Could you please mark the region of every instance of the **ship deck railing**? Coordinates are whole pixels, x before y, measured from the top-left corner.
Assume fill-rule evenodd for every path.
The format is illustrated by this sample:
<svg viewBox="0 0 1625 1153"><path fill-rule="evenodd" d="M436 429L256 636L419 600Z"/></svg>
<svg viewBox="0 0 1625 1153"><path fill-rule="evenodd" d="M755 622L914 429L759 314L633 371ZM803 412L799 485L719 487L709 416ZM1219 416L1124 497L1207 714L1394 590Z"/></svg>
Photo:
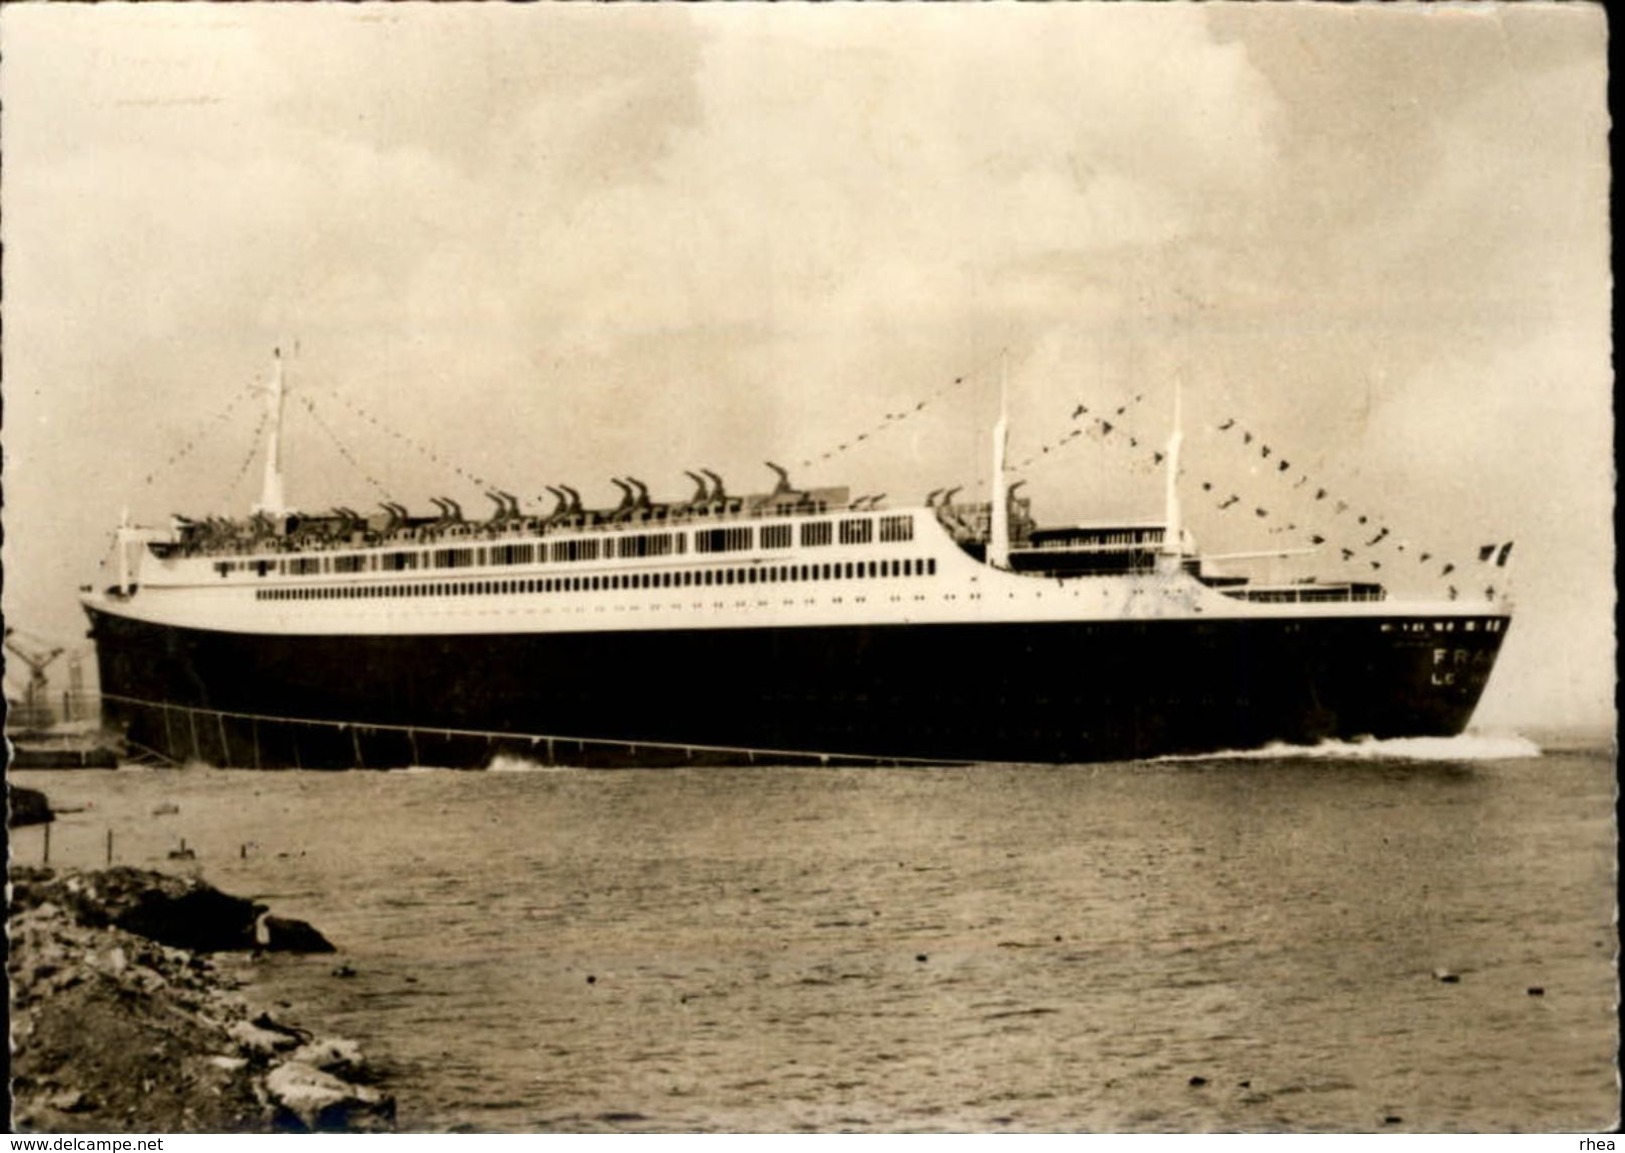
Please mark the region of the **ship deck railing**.
<svg viewBox="0 0 1625 1153"><path fill-rule="evenodd" d="M1282 587L1253 587L1217 588L1225 596L1254 603L1349 603L1378 602L1386 599L1386 591L1382 589L1363 589L1344 586L1304 584L1300 586Z"/></svg>
<svg viewBox="0 0 1625 1153"><path fill-rule="evenodd" d="M1058 543L1031 543L1012 548L1012 552L1052 555L1058 553L1088 554L1129 553L1144 553L1156 556L1161 550L1162 541L1154 540L1122 542Z"/></svg>

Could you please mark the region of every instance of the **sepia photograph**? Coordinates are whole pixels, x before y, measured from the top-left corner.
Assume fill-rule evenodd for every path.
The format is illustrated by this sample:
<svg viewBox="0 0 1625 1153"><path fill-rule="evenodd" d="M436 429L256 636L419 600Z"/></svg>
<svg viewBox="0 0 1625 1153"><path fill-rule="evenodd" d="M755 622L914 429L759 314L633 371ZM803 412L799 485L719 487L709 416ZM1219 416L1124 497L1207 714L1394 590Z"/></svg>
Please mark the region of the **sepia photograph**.
<svg viewBox="0 0 1625 1153"><path fill-rule="evenodd" d="M11 1131L54 1134L837 1134L1611 1133L1619 1126L1613 401L1606 12L1593 3L993 3L9 3L0 8L0 349Z"/></svg>

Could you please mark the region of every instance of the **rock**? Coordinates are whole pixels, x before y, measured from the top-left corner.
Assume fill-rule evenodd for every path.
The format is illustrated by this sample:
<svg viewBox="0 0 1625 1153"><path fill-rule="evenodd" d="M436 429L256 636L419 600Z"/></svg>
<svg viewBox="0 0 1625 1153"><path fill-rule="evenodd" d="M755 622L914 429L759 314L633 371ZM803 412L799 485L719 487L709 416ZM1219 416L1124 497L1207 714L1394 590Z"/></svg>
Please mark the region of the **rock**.
<svg viewBox="0 0 1625 1153"><path fill-rule="evenodd" d="M336 948L317 930L306 922L294 919L277 917L267 914L260 917L255 927L255 940L260 947L268 951L307 953L336 953Z"/></svg>
<svg viewBox="0 0 1625 1153"><path fill-rule="evenodd" d="M1434 970L1433 976L1440 982L1450 984L1459 983L1460 977L1458 974L1446 969L1441 968Z"/></svg>
<svg viewBox="0 0 1625 1153"><path fill-rule="evenodd" d="M38 790L7 784L8 803L8 827L20 827L51 822L54 816L45 794Z"/></svg>
<svg viewBox="0 0 1625 1153"><path fill-rule="evenodd" d="M74 1113L84 1111L92 1107L91 1103L80 1090L66 1090L52 1095L48 1099L48 1104L53 1108L65 1113Z"/></svg>
<svg viewBox="0 0 1625 1153"><path fill-rule="evenodd" d="M251 1019L251 1024L258 1028L282 1035L291 1039L296 1047L312 1041L313 1036L311 1032L296 1026L285 1024L273 1018L269 1012L261 1012Z"/></svg>
<svg viewBox="0 0 1625 1153"><path fill-rule="evenodd" d="M1203 1087L1208 1083L1205 1077L1198 1075L1194 1075L1189 1078L1188 1084L1192 1087Z"/></svg>
<svg viewBox="0 0 1625 1153"><path fill-rule="evenodd" d="M290 1054L289 1061L308 1065L327 1073L352 1081L366 1081L368 1077L364 1056L358 1044L352 1040L334 1037L318 1039L305 1044Z"/></svg>
<svg viewBox="0 0 1625 1153"><path fill-rule="evenodd" d="M312 1033L281 1023L228 989L239 983L235 971L252 960L246 953L208 961L183 945L153 940L120 926L180 921L191 938L221 934L219 919L187 922L185 912L225 910L227 928L239 930L238 948L252 942L255 907L188 879L166 878L132 869L60 874L21 868L13 871L9 922L13 1123L44 1130L124 1128L129 1131L238 1132L279 1128L390 1129L395 1106L365 1073L359 1048L343 1040L314 1041ZM303 1047L296 1064L312 1074L285 1073L279 1114L265 1083L273 1071Z"/></svg>
<svg viewBox="0 0 1625 1153"><path fill-rule="evenodd" d="M279 1127L314 1132L352 1131L385 1131L393 1128L395 1105L393 1098L369 1087L354 1085L308 1064L291 1061L272 1070L265 1080L265 1088L277 1108Z"/></svg>
<svg viewBox="0 0 1625 1153"><path fill-rule="evenodd" d="M126 984L132 984L149 994L168 989L169 983L163 974L152 968L144 965L132 965L129 970Z"/></svg>
<svg viewBox="0 0 1625 1153"><path fill-rule="evenodd" d="M245 950L254 948L254 922L264 907L248 900L224 894L196 878L172 876L129 867L118 867L86 874L68 874L54 881L30 881L28 895L34 903L50 899L62 905L80 923L97 929L111 924L165 945L197 951Z"/></svg>
<svg viewBox="0 0 1625 1153"><path fill-rule="evenodd" d="M300 1043L298 1038L283 1031L268 1029L247 1021L237 1021L226 1028L227 1035L245 1052L257 1057L268 1058L278 1053L294 1049Z"/></svg>
<svg viewBox="0 0 1625 1153"><path fill-rule="evenodd" d="M1545 992L1544 988L1540 986L1532 986L1527 988L1526 993L1532 997L1539 997L1544 996Z"/></svg>

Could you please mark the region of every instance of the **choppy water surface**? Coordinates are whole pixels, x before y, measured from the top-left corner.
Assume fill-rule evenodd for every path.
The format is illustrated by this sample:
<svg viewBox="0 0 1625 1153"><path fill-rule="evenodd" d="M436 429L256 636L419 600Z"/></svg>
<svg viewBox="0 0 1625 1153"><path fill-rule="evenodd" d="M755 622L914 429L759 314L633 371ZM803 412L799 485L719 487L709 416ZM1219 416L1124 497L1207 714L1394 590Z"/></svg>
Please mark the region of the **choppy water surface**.
<svg viewBox="0 0 1625 1153"><path fill-rule="evenodd" d="M94 806L61 819L53 833L53 861L99 865L111 827L119 862L160 865L183 836L209 881L315 923L340 945L356 977L333 977L331 957L264 962L258 995L293 1002L298 1017L357 1039L389 1068L406 1128L501 1130L1596 1130L1616 1121L1613 758L1606 752L1465 740L1439 746L1070 767L344 773L94 772L17 774L60 805ZM40 830L19 832L15 859L38 860Z"/></svg>

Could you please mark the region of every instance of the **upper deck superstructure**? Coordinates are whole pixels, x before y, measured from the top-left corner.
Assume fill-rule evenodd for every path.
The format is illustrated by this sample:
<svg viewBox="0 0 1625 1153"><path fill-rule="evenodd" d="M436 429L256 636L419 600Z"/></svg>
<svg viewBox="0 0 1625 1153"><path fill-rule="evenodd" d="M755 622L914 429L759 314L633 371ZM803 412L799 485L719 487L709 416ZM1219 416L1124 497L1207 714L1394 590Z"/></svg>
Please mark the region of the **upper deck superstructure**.
<svg viewBox="0 0 1625 1153"><path fill-rule="evenodd" d="M876 622L1263 615L1290 604L1297 613L1382 613L1392 610L1380 585L1368 582L1269 586L1205 573L1198 556L1181 552L1177 566L1157 564L1168 553L1163 525L1145 522L1036 528L1025 500L1012 510L1008 569L985 561L990 511L986 503L893 509L848 499L843 488L786 497L767 495L697 506L566 513L553 520L509 514L482 523L406 518L392 511L382 524L346 511L315 519L289 514L281 524L182 524L162 539L143 538L128 583L89 596L129 616L191 627L282 633L489 631L495 629L617 629L699 619L711 627L787 626L860 618ZM1432 604L1428 614L1450 618L1481 613L1489 606L1457 601Z"/></svg>

